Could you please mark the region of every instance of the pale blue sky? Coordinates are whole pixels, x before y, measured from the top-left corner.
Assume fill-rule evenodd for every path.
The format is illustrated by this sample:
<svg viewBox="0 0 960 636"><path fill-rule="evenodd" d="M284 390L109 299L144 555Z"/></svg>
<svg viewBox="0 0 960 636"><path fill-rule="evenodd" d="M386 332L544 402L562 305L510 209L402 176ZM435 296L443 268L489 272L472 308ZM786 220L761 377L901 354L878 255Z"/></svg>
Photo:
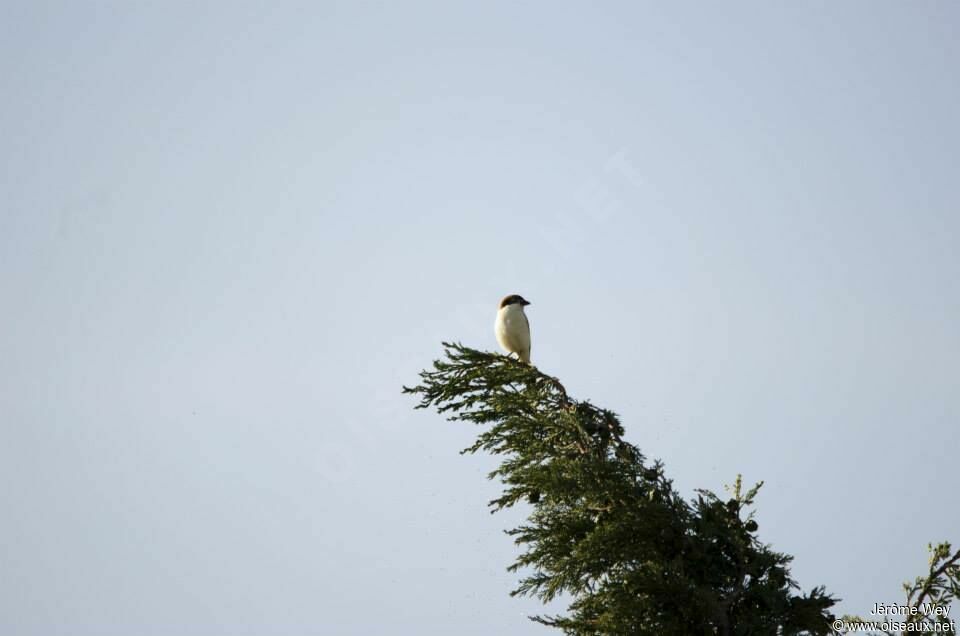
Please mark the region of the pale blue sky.
<svg viewBox="0 0 960 636"><path fill-rule="evenodd" d="M483 480L490 459L457 456L474 431L412 408L400 389L439 353L442 338L492 350L495 303L508 292L530 298L534 363L563 379L573 394L620 412L630 440L665 463L680 490L720 489L736 475L767 482L758 500L760 537L796 557L793 572L805 589L824 583L851 613L901 600L900 582L922 572L927 541L960 540L956 458L960 443L960 198L958 194L960 5L950 0L824 2L657 3L236 3L4 2L0 8L0 302L4 319L0 340L0 632L12 635L547 634L523 617L540 609L536 602L506 596L516 577L504 572L515 550L502 531L518 514L490 516L484 506L497 487Z"/></svg>

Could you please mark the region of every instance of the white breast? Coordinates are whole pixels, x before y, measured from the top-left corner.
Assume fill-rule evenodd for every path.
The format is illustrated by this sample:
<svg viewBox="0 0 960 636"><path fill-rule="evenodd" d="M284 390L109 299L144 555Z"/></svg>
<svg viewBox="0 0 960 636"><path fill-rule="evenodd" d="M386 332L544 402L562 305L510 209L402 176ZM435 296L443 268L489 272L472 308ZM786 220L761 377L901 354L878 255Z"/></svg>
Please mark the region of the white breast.
<svg viewBox="0 0 960 636"><path fill-rule="evenodd" d="M521 360L529 362L530 352L530 339L529 324L521 304L511 304L499 310L495 325L495 333L499 344L507 353L517 353Z"/></svg>

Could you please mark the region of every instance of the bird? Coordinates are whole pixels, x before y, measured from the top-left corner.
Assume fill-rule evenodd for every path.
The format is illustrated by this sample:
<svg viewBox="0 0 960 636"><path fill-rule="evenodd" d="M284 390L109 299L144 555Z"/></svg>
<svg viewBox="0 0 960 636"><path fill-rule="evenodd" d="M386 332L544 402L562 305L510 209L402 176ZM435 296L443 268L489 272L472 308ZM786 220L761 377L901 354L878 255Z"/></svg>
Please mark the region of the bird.
<svg viewBox="0 0 960 636"><path fill-rule="evenodd" d="M523 307L532 304L519 295L513 294L503 298L500 303L495 323L495 334L499 344L508 354L515 353L522 362L529 364L531 343L529 323Z"/></svg>

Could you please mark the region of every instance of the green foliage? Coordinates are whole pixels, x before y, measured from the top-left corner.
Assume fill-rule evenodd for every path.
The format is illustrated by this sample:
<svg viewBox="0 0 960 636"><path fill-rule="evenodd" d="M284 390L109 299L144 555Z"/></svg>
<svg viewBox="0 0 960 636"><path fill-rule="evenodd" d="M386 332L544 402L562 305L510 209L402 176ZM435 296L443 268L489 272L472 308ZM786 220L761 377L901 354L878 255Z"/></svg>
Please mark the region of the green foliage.
<svg viewBox="0 0 960 636"><path fill-rule="evenodd" d="M504 483L502 495L490 502L493 512L525 501L532 509L525 523L508 531L522 551L509 570L522 574L514 594L533 595L547 602L564 593L572 599L565 616L536 616L534 620L573 635L618 634L685 635L832 634L830 608L836 601L817 587L804 595L789 575L790 556L774 551L756 538L758 524L749 511L760 484L743 493L739 476L728 500L702 489L691 502L678 495L659 462L647 460L637 447L622 439L623 429L615 413L571 398L558 380L511 358L444 342L447 357L421 373L421 384L403 391L420 396L419 408L433 407L450 418L483 426L474 444L462 452L486 451L503 459L490 476Z"/></svg>

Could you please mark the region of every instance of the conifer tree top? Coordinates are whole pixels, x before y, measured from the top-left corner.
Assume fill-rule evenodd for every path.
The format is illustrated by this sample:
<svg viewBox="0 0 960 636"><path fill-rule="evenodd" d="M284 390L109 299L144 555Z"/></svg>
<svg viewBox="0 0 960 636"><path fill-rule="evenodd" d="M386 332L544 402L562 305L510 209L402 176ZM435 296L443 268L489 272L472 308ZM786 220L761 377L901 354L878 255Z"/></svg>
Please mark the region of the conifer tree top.
<svg viewBox="0 0 960 636"><path fill-rule="evenodd" d="M525 524L507 531L522 551L509 569L521 575L513 594L533 595L546 602L566 593L572 600L565 615L532 617L567 634L722 634L832 634L830 609L836 601L819 587L803 594L789 572L790 556L775 551L757 539L758 524L749 509L760 485L743 492L738 477L727 500L702 489L691 502L678 495L660 462L649 461L637 447L623 439L624 430L615 412L572 398L559 380L514 359L444 342L445 356L420 374L421 383L403 390L421 398L417 408L433 407L451 419L481 425L476 441L462 452L486 451L502 459L490 476L503 482L503 494L489 503L494 511L523 502L531 508Z"/></svg>

